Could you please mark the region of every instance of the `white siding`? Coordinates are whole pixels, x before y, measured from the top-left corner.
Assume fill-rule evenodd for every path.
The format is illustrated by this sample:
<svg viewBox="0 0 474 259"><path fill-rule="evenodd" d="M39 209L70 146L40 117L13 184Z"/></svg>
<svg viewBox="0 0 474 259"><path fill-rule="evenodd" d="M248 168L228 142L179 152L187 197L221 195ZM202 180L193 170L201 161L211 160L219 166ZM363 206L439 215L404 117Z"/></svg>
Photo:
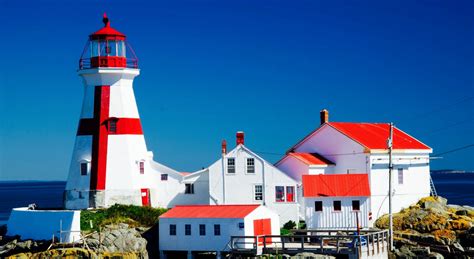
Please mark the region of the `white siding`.
<svg viewBox="0 0 474 259"><path fill-rule="evenodd" d="M305 198L306 222L308 229L353 229L357 228L356 213L359 213L359 223L361 228L369 228L368 213L368 207L369 205L367 197L318 197L316 198ZM360 211L352 211L352 200L360 200ZM323 212L315 212L315 201L323 201ZM341 211L334 211L333 202L336 201L341 201Z"/></svg>
<svg viewBox="0 0 474 259"><path fill-rule="evenodd" d="M429 155L421 153L407 153L403 154L394 154L393 159L394 169L392 173L392 180L394 193L393 204L393 211L396 212L413 204L423 197L429 196L430 192L430 186L429 159ZM371 189L371 206L374 219L388 213L388 155L384 154L374 154L370 156L371 164L371 171L370 175ZM398 184L398 168L403 168L403 184Z"/></svg>
<svg viewBox="0 0 474 259"><path fill-rule="evenodd" d="M55 238L59 238L59 231L72 231L74 232L63 233L61 238L64 243L71 243L80 240L80 211L60 210L29 210L26 208L14 208L12 211L7 224L7 235L9 236L20 235L23 240L27 239L42 240L51 240L54 234Z"/></svg>
<svg viewBox="0 0 474 259"><path fill-rule="evenodd" d="M261 201L255 200L254 189L256 185L262 185L265 180L264 193L265 205L279 214L280 218L280 224L282 225L290 220L294 221L298 221L300 217L298 210L299 205L297 200L298 194L295 193L295 202L276 202L275 197L275 186L293 186L296 193L297 191L297 182L293 179L269 163L265 161L249 150L244 145L239 145L225 156L224 170L224 178L222 168L222 158L217 161L208 168L209 172L209 204L263 204L263 200ZM255 158L255 173L251 174L246 172L246 158ZM235 158L236 173L232 174L227 173L227 158ZM225 185L225 200L224 202L223 185Z"/></svg>

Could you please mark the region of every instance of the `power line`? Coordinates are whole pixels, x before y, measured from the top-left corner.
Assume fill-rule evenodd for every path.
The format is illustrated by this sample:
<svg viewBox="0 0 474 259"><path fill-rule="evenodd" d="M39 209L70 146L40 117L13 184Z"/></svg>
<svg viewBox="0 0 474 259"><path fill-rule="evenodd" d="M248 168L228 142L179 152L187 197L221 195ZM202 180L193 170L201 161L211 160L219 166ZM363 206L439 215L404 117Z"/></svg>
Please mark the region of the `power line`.
<svg viewBox="0 0 474 259"><path fill-rule="evenodd" d="M457 108L459 104L469 101L474 99L474 96L470 96L462 99L458 101L448 105L441 106L438 108L437 108L421 113L420 114L409 117L401 121L410 121L414 119L418 119L427 117L427 116L437 112L451 110L449 109Z"/></svg>
<svg viewBox="0 0 474 259"><path fill-rule="evenodd" d="M472 147L474 147L474 144L470 144L465 146L460 147L447 151L440 153L432 155L434 156L438 156L451 153L466 149Z"/></svg>

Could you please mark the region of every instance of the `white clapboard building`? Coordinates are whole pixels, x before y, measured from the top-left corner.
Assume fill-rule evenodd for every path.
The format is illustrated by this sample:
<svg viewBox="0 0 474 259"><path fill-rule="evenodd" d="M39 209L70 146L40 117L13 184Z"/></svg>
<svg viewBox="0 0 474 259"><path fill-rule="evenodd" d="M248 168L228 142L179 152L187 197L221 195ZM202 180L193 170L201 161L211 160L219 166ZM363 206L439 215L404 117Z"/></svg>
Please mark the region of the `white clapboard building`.
<svg viewBox="0 0 474 259"><path fill-rule="evenodd" d="M368 179L368 174L333 174L329 175L320 174L316 175L302 175L305 217L306 223L308 229L346 229L369 228L369 216L368 218L370 190Z"/></svg>
<svg viewBox="0 0 474 259"><path fill-rule="evenodd" d="M217 252L217 258L221 258L222 252L229 251L229 242L232 236L280 235L280 225L278 215L264 206L260 205L251 204L249 205L190 205L176 206L159 217L159 247L161 258L182 258L187 255L187 258L194 258L193 253L204 252ZM253 248L252 242L247 240L241 240L241 248ZM265 241L270 243L270 239ZM264 245L259 243L256 245Z"/></svg>
<svg viewBox="0 0 474 259"><path fill-rule="evenodd" d="M185 185L186 190L190 194L185 196L186 204L208 204L212 205L233 204L261 204L266 206L276 212L280 217L280 221L282 225L291 220L297 223L304 215L299 215L298 190L299 186L295 180L253 152L244 145L244 132L237 132L236 137L236 147L227 153L227 144L223 141L221 158L205 169L185 176L183 181Z"/></svg>
<svg viewBox="0 0 474 259"><path fill-rule="evenodd" d="M363 123L329 122L328 110L322 110L321 115L321 125L288 150L286 155L275 165L281 170L301 182L302 175L327 174L367 174L370 187L369 212L369 218L375 219L388 212L388 206L389 158L387 144L390 132L390 123ZM393 185L393 211L397 211L417 202L421 198L430 195L429 155L433 149L394 126L393 131L393 162L394 166L392 179Z"/></svg>

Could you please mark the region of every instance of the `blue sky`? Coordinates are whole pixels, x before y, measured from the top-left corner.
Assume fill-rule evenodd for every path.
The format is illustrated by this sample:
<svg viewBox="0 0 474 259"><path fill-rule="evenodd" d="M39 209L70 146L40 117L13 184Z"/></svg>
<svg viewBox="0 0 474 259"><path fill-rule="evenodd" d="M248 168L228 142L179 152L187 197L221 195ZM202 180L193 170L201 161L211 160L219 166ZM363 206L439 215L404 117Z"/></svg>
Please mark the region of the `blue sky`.
<svg viewBox="0 0 474 259"><path fill-rule="evenodd" d="M154 152L156 160L181 171L193 171L209 165L219 157L221 140L226 138L233 148L236 130L246 131L246 145L271 162L277 161L288 148L319 125L319 110L328 108L331 121L376 122L390 122L429 145L438 153L474 143L474 5L472 1L196 1L10 1L0 0L0 20L2 59L0 65L0 180L27 179L66 180L82 101L82 83L76 72L80 55L89 34L102 26L101 17L104 11L108 13L112 26L127 35L139 59L141 74L135 81L134 87L148 148ZM474 170L474 147L447 154L431 163L433 170L446 168Z"/></svg>

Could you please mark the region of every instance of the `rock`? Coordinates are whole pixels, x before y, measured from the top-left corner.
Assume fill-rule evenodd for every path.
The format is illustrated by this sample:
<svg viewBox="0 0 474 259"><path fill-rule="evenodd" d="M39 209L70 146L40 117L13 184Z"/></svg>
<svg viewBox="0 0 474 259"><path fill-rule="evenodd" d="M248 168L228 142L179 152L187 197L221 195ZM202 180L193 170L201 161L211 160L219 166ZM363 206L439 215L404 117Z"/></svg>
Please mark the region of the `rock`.
<svg viewBox="0 0 474 259"><path fill-rule="evenodd" d="M444 259L444 256L439 253L433 252L431 252L428 256L428 258L433 259Z"/></svg>
<svg viewBox="0 0 474 259"><path fill-rule="evenodd" d="M444 198L439 196L438 197L434 197L430 196L430 197L423 198L418 202L418 206L419 204L421 208L428 209L433 209L446 210L447 208L447 199Z"/></svg>
<svg viewBox="0 0 474 259"><path fill-rule="evenodd" d="M463 209L464 210L458 210L456 211L456 215L468 216L466 215L468 215L468 211Z"/></svg>
<svg viewBox="0 0 474 259"><path fill-rule="evenodd" d="M330 259L334 258L335 259L335 257L327 255L313 254L315 253L302 252L304 253L299 253L292 257L290 258L295 259Z"/></svg>
<svg viewBox="0 0 474 259"><path fill-rule="evenodd" d="M453 251L464 253L465 251L463 247L458 242L454 242L452 245Z"/></svg>
<svg viewBox="0 0 474 259"><path fill-rule="evenodd" d="M398 249L395 250L395 254L397 258L415 258L416 256L417 255L413 253L408 246L403 246Z"/></svg>
<svg viewBox="0 0 474 259"><path fill-rule="evenodd" d="M137 253L141 254L143 257L148 258L148 254L146 249L147 243L146 239L142 238L140 232L138 232L136 228L129 228L128 224L121 223L116 225L109 225L103 228L100 234L94 234L87 238L86 239L87 244L91 249L94 248L99 249L106 252L113 253L129 253L127 252ZM99 239L100 236L102 240Z"/></svg>

